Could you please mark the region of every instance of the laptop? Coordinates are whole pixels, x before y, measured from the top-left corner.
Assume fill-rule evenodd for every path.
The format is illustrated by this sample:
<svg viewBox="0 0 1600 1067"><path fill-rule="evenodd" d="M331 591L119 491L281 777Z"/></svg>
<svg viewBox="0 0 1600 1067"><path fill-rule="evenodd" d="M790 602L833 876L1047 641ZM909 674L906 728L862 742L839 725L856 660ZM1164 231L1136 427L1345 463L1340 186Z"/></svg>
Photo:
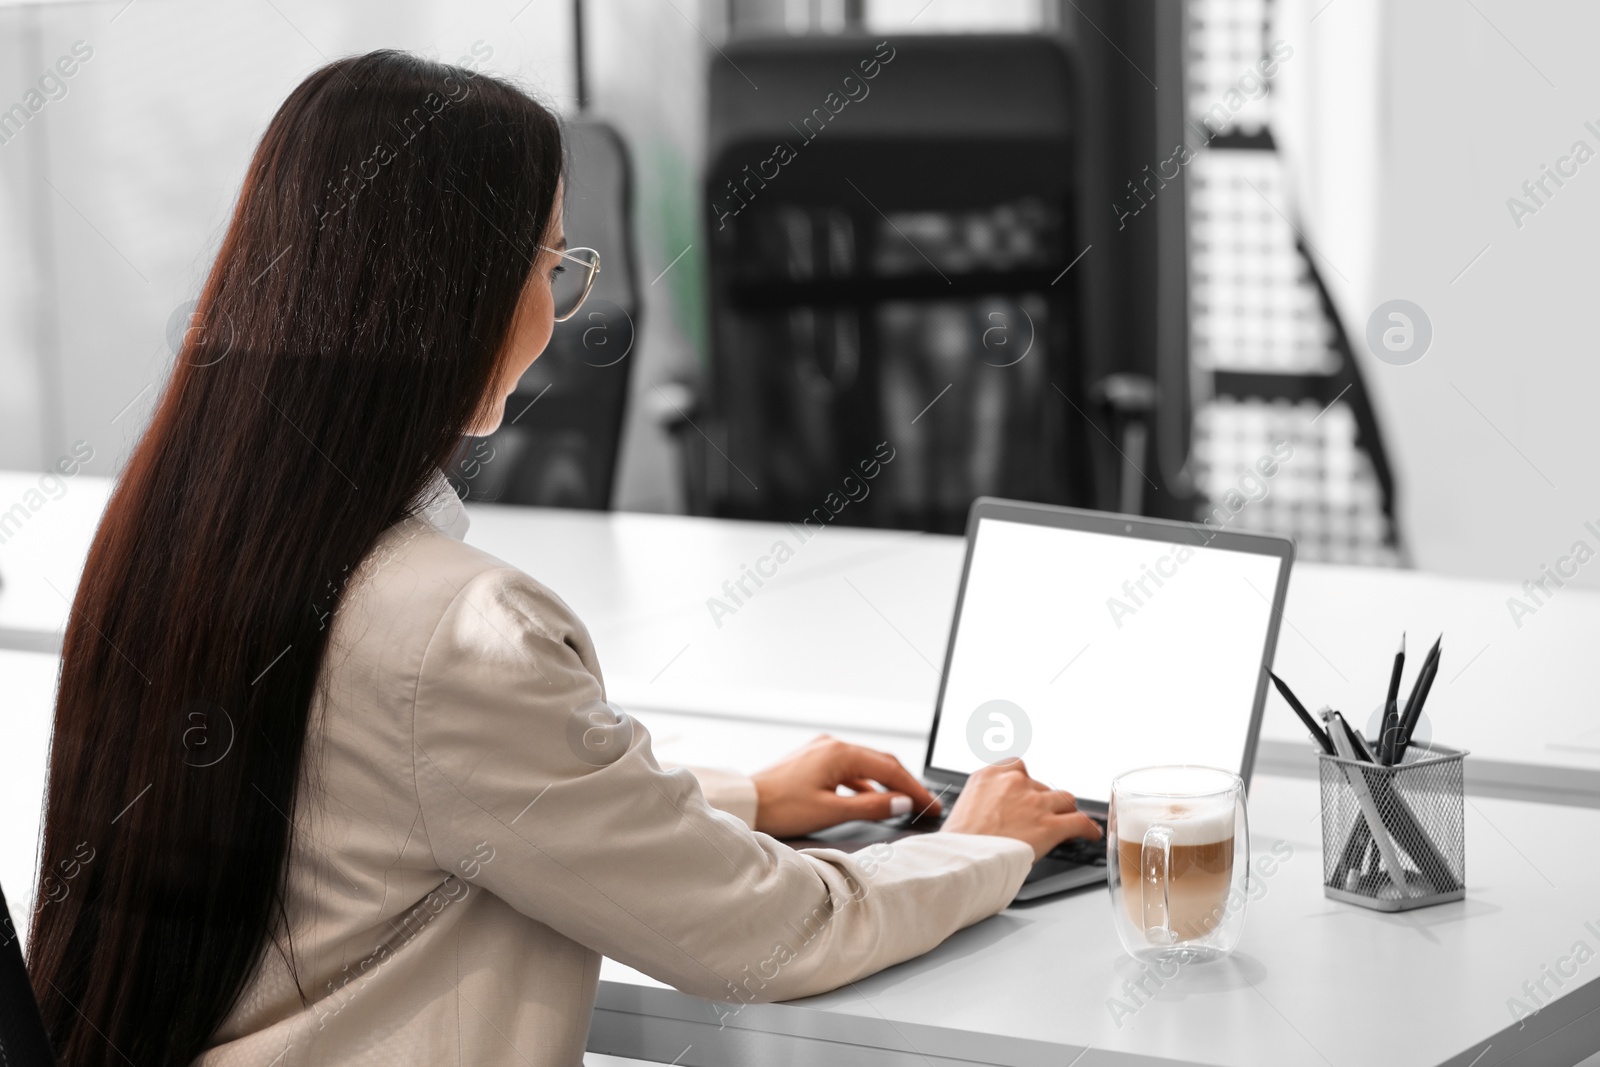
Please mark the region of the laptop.
<svg viewBox="0 0 1600 1067"><path fill-rule="evenodd" d="M1019 754L1032 777L1075 794L1078 807L1105 827L1113 778L1138 767L1184 763L1237 769L1248 789L1294 550L1288 538L1215 529L1202 525L979 497L969 512L964 566L920 778L949 812L972 770ZM1034 866L1016 899L1027 900L1102 882L1106 876L1106 842L1068 841ZM849 851L937 829L940 821L913 814L897 820L845 823L789 844Z"/></svg>

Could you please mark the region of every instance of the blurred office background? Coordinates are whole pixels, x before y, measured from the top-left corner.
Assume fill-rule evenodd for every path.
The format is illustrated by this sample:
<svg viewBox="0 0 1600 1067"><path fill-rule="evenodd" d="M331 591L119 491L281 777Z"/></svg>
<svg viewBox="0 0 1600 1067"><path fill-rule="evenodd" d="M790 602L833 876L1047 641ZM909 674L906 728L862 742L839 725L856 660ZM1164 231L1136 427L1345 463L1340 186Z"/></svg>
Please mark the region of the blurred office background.
<svg viewBox="0 0 1600 1067"><path fill-rule="evenodd" d="M44 469L86 441L93 473L114 475L148 417L260 132L289 89L329 57L398 47L513 77L572 121L568 236L605 256L597 294L527 375L497 436L465 447L452 476L477 499L796 521L824 507L840 522L957 532L972 497L987 493L1294 534L1302 557L1518 580L1536 577L1600 519L1590 406L1600 384L1591 313L1600 162L1525 192L1581 140L1600 151L1595 68L1581 52L1600 25L1590 8L1501 0L775 0L340 0L92 0L0 4L0 239L0 468ZM1431 340L1421 358L1374 358L1368 321L1395 299L1414 305ZM866 497L841 508L845 476L876 456L879 441L895 450ZM1573 580L1600 588L1600 567Z"/></svg>

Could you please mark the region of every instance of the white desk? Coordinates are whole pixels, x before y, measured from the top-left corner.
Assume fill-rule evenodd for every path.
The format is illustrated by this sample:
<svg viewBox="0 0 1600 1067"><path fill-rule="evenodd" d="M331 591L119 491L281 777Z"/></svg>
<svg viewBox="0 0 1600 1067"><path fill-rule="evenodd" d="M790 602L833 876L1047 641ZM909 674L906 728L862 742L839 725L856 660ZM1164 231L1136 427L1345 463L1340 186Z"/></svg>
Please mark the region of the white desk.
<svg viewBox="0 0 1600 1067"><path fill-rule="evenodd" d="M108 479L82 474L63 480L66 488L55 498L41 490L39 473L0 471L0 649L58 653L66 619L85 557L106 502L111 484Z"/></svg>
<svg viewBox="0 0 1600 1067"><path fill-rule="evenodd" d="M0 834L0 887L4 888L13 918L25 929L24 918L31 914L40 824L59 658L56 654L0 649L0 718L5 732L0 738Z"/></svg>
<svg viewBox="0 0 1600 1067"><path fill-rule="evenodd" d="M793 527L679 517L472 506L469 541L529 572L558 592L585 620L596 641L610 696L623 706L922 735L931 713L961 564L960 538L830 527L803 544ZM1300 563L1294 567L1274 666L1308 702L1333 704L1361 723L1381 699L1398 630L1409 632L1415 663L1437 632L1446 631L1446 653L1428 707L1439 741L1471 750L1469 788L1475 793L1600 806L1600 717L1597 712L1595 651L1600 645L1600 594L1565 588L1517 628L1505 604L1515 586L1409 572ZM107 494L107 480L79 475L61 499L48 501L0 549L0 648L56 651L82 561ZM1313 757L1297 722L1274 693L1269 697L1258 767L1265 772L1311 774ZM717 623L706 604L783 538L797 551L778 573ZM0 472L0 513L37 483L38 475Z"/></svg>
<svg viewBox="0 0 1600 1067"><path fill-rule="evenodd" d="M837 992L798 1003L745 1007L720 1027L714 1007L608 963L589 1042L596 1051L692 1064L917 1064L1430 1063L1572 1063L1600 1045L1600 957L1586 962L1555 1002L1516 1030L1506 1004L1581 941L1600 951L1600 894L1592 843L1600 832L1600 810L1474 796L1468 804L1468 898L1462 902L1390 917L1328 902L1321 896L1315 783L1270 775L1257 777L1250 802L1257 852L1280 839L1296 850L1252 907L1240 953L1228 963L1186 971L1117 1025L1106 1005L1137 973L1115 942L1102 889L1012 909L955 937L932 953ZM934 693L960 562L958 539L831 528L809 542L719 628L704 603L782 537L799 544L786 527L675 518L475 507L469 540L538 576L567 599L593 630L613 698L641 712L664 758L748 767L775 757L822 727L891 750L915 765ZM1277 665L1309 698L1353 709L1371 705L1385 681L1383 665L1400 626L1424 641L1448 623L1451 652L1432 701L1442 740L1468 746L1475 790L1487 764L1528 795L1600 796L1600 729L1593 716L1591 654L1600 631L1600 596L1565 590L1517 630L1504 607L1511 588L1411 574L1303 565L1295 569ZM45 503L0 550L0 639L11 647L54 649L106 484L80 475L62 500ZM1303 744L1293 719L1276 705L1267 719L1262 770L1297 769ZM34 476L0 475L0 505L19 498ZM48 677L33 656L0 665Z"/></svg>
<svg viewBox="0 0 1600 1067"><path fill-rule="evenodd" d="M1261 775L1250 792L1252 851L1260 857L1281 841L1294 850L1249 906L1239 952L1223 963L1189 968L1148 996L1131 999L1124 984L1142 976L1116 940L1103 887L1016 907L952 937L935 951L827 995L775 1005L722 1006L683 994L607 960L590 1037L591 1050L663 1061L714 1067L768 1063L905 1065L1002 1064L1017 1067L1206 1064L1456 1065L1573 1064L1600 1049L1600 955L1581 966L1553 1003L1517 1027L1506 1003L1582 941L1600 954L1600 878L1591 848L1571 846L1600 832L1600 810L1486 798L1468 801L1466 900L1391 916L1329 901L1322 896L1318 787L1310 780ZM748 763L804 739L807 729L659 712L643 714L662 757L688 763ZM846 732L842 736L914 756L915 743ZM1113 997L1135 1010L1126 1016L1107 1007Z"/></svg>

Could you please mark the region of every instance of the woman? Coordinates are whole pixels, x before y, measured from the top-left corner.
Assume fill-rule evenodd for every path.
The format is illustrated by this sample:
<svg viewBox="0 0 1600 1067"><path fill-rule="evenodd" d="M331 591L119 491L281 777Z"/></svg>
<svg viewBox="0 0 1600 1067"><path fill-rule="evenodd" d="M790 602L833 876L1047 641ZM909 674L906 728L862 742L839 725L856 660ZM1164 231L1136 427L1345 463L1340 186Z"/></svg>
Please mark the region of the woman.
<svg viewBox="0 0 1600 1067"><path fill-rule="evenodd" d="M152 421L117 485L89 556L64 643L30 969L57 1052L68 1064L579 1063L603 952L692 993L725 1000L780 999L823 991L914 955L1008 903L1033 859L1071 834L1097 833L1068 796L1031 781L1018 765L975 774L944 829L869 856L794 851L770 838L935 802L893 758L825 739L753 779L661 769L643 727L608 710L596 654L580 621L540 582L462 543L465 516L439 473L463 435L491 432L515 383L548 342L573 261L563 255L560 128L546 109L494 78L388 51L323 67L292 92L261 139L189 335Z"/></svg>

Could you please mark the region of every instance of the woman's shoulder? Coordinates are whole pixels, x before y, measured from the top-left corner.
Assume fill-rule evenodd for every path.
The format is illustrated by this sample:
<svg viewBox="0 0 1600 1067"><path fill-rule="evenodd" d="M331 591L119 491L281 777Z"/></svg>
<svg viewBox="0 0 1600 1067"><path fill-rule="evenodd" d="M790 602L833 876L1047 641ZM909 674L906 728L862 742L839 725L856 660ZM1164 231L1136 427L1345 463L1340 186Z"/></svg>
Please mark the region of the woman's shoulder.
<svg viewBox="0 0 1600 1067"><path fill-rule="evenodd" d="M383 534L349 580L335 616L333 643L347 650L375 642L392 652L402 645L425 646L464 639L481 640L480 628L501 633L508 639L527 630L567 643L576 636L587 649L588 635L570 607L551 589L510 563L444 533L422 518L405 519Z"/></svg>

